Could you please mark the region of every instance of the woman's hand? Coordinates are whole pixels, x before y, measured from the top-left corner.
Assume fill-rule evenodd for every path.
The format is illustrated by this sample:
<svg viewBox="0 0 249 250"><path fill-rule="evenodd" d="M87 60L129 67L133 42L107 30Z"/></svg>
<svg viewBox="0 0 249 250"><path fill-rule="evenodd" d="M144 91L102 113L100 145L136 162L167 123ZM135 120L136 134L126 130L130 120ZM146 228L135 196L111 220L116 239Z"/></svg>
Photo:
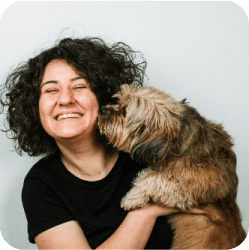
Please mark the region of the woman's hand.
<svg viewBox="0 0 249 250"><path fill-rule="evenodd" d="M176 213L182 213L199 214L205 214L207 213L203 210L196 208L191 209L187 210L182 210L175 208L169 208L159 205L151 203L148 203L145 207L141 208L137 208L141 210L141 211L149 216L156 218L161 216L165 216Z"/></svg>

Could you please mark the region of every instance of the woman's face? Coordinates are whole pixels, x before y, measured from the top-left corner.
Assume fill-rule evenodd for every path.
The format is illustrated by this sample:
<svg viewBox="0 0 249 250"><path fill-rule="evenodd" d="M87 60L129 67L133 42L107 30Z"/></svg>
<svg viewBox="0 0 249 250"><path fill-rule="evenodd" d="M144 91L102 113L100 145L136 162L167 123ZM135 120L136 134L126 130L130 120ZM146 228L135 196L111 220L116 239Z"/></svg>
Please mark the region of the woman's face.
<svg viewBox="0 0 249 250"><path fill-rule="evenodd" d="M57 141L63 139L90 138L96 134L96 126L99 109L98 101L95 94L92 92L88 83L75 69L62 60L53 60L46 66L40 86L39 110L41 123L46 132Z"/></svg>

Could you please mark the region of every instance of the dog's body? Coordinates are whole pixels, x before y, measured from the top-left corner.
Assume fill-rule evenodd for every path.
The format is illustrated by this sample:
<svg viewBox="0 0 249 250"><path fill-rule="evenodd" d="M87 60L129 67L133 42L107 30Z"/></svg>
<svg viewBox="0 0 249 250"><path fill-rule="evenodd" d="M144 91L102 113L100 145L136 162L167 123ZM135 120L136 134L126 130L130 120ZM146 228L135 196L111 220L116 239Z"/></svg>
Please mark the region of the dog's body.
<svg viewBox="0 0 249 250"><path fill-rule="evenodd" d="M151 201L164 206L183 210L194 208L200 208L206 211L206 215L197 215L186 213L174 214L170 216L170 221L174 230L174 239L172 249L230 249L238 246L245 239L246 235L241 223L240 211L236 203L238 180L236 173L236 156L232 149L233 143L230 137L221 126L205 119L193 108L187 105L185 101L177 102L169 95L152 87L135 88L128 85L122 85L120 90L115 96L117 103L105 106L105 113L99 116L99 124L100 132L106 136L111 144L118 149L129 153L134 160L145 163L149 166L138 174L133 187L123 199L120 205L127 210L142 207Z"/></svg>

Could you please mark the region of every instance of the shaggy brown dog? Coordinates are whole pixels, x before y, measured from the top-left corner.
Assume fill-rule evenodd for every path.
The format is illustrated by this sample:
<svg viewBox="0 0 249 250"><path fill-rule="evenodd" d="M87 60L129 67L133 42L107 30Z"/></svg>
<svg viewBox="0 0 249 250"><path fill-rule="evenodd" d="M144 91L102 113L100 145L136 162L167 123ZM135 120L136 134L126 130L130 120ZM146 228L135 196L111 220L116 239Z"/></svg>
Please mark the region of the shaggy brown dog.
<svg viewBox="0 0 249 250"><path fill-rule="evenodd" d="M123 199L121 205L124 209L129 210L144 206L147 202L153 202L171 208L178 208L182 210L194 208L200 208L205 211L206 215L198 215L183 213L174 214L170 216L170 221L174 230L174 238L172 249L231 249L242 243L246 235L241 223L240 211L236 203L238 180L236 173L236 156L232 149L233 143L230 137L220 124L216 124L203 118L195 109L187 105L185 101L179 102L175 100L169 95L152 87L135 88L128 85L122 85L121 90L115 96L118 104L106 105L104 114L100 115L99 120L100 132L106 136L111 144L118 149L129 153L134 160L148 164L149 167L138 174L133 187Z"/></svg>

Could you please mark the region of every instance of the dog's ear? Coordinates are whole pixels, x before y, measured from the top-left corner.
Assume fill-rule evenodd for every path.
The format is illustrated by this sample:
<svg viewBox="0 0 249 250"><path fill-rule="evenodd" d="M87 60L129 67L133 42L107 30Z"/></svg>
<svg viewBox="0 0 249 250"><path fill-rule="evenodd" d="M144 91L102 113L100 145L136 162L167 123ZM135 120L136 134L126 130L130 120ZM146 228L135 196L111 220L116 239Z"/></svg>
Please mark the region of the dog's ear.
<svg viewBox="0 0 249 250"><path fill-rule="evenodd" d="M181 101L179 102L182 104L189 104L189 102L187 102L187 98L186 98Z"/></svg>
<svg viewBox="0 0 249 250"><path fill-rule="evenodd" d="M148 142L143 145L135 145L131 148L131 152L130 152L132 157L135 161L142 162L146 164L150 164L152 162L159 162L164 161L165 157L167 157L168 151L168 141L167 137L161 137L156 136L152 140Z"/></svg>

